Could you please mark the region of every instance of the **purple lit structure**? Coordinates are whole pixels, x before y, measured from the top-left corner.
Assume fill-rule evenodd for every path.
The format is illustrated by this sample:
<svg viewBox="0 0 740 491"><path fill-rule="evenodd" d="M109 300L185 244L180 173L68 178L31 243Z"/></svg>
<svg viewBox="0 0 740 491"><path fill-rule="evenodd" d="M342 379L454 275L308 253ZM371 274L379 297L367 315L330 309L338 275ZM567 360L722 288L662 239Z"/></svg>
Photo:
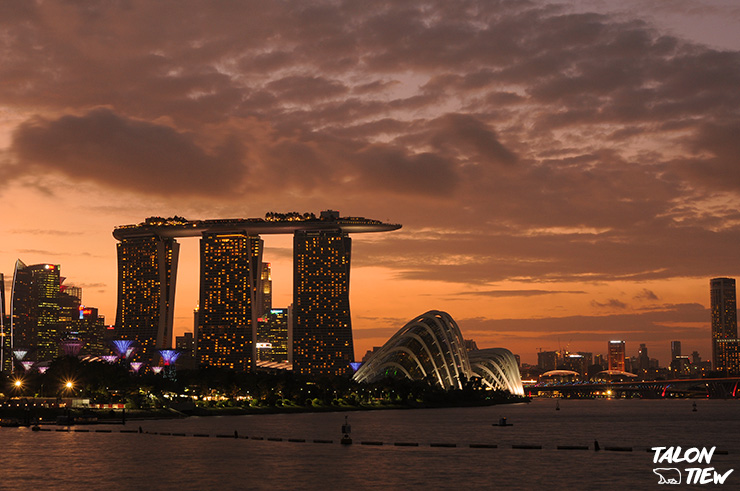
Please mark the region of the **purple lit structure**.
<svg viewBox="0 0 740 491"><path fill-rule="evenodd" d="M31 369L35 363L34 361L22 361L21 363L23 366L26 372L30 371Z"/></svg>
<svg viewBox="0 0 740 491"><path fill-rule="evenodd" d="M101 359L108 363L114 363L118 360L118 356L114 355L104 355L106 356L101 356Z"/></svg>
<svg viewBox="0 0 740 491"><path fill-rule="evenodd" d="M181 353L177 350L168 349L164 349L159 351L165 366L174 365L176 361L179 357Z"/></svg>
<svg viewBox="0 0 740 491"><path fill-rule="evenodd" d="M68 339L70 340L65 340L60 343L65 356L76 357L78 356L84 344L82 341L74 339Z"/></svg>
<svg viewBox="0 0 740 491"><path fill-rule="evenodd" d="M150 368L154 373L155 374L159 374L162 370L165 367L158 366L154 366Z"/></svg>
<svg viewBox="0 0 740 491"><path fill-rule="evenodd" d="M22 361L28 353L28 350L20 349L15 349L14 351L13 349L13 354L17 361Z"/></svg>
<svg viewBox="0 0 740 491"><path fill-rule="evenodd" d="M131 361L130 366L134 373L138 373L142 366L143 366L143 362L132 362Z"/></svg>
<svg viewBox="0 0 740 491"><path fill-rule="evenodd" d="M112 342L113 348L119 358L123 359L127 359L133 354L135 349L133 345L135 341L129 340L114 340Z"/></svg>
<svg viewBox="0 0 740 491"><path fill-rule="evenodd" d="M49 369L49 366L40 366L37 368L40 373L43 374Z"/></svg>

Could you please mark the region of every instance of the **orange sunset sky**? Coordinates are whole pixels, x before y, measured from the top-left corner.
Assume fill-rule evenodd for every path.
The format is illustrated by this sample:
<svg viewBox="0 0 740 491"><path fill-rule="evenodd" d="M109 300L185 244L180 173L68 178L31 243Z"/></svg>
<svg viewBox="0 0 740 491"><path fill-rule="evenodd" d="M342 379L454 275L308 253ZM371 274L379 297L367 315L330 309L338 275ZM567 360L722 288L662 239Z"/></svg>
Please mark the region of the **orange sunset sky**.
<svg viewBox="0 0 740 491"><path fill-rule="evenodd" d="M667 365L671 340L682 340L684 355L696 350L710 359L709 278L740 275L740 8L734 0L677 1L563 2L506 0L389 2L382 1L244 2L145 1L69 2L36 0L0 2L0 266L8 295L15 262L60 264L67 284L83 287L83 301L114 323L117 281L114 226L141 222L148 216L182 216L190 219L261 217L267 212L339 210L343 216L362 216L404 225L398 232L353 235L351 302L356 357L381 344L410 319L430 309L445 310L480 347L507 347L532 364L539 349L604 352L609 339L624 339L629 357L645 342L651 355ZM198 297L198 241L182 238L174 334L191 330ZM292 294L292 238L265 236L265 261L272 263L275 308L289 305Z"/></svg>

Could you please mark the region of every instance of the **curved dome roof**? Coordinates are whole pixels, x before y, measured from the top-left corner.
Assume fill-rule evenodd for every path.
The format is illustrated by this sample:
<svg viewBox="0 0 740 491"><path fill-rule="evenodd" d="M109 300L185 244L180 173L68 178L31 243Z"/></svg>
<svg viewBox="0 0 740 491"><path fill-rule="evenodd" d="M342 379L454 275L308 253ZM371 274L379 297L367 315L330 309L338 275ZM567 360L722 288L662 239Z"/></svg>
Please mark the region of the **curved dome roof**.
<svg viewBox="0 0 740 491"><path fill-rule="evenodd" d="M439 311L429 311L409 322L401 329L355 373L354 380L361 382L372 382L391 374L400 373L413 380L427 379L445 389L461 389L465 380L470 377L471 371L462 336L456 323L447 313Z"/></svg>
<svg viewBox="0 0 740 491"><path fill-rule="evenodd" d="M483 384L495 390L507 390L515 395L524 395L524 391L518 366L515 356L507 349L503 348L488 348L490 349L475 350L468 353L469 358L473 375L481 377Z"/></svg>
<svg viewBox="0 0 740 491"><path fill-rule="evenodd" d="M462 335L457 325L448 313L437 311L429 311L409 322L392 337L363 364L354 375L355 380L361 382L373 382L390 375L402 375L413 380L427 380L445 389L462 389L465 381L474 376L479 376L485 385L494 389L507 390L516 395L523 395L523 389L516 359L510 351L503 348L495 348L466 352Z"/></svg>

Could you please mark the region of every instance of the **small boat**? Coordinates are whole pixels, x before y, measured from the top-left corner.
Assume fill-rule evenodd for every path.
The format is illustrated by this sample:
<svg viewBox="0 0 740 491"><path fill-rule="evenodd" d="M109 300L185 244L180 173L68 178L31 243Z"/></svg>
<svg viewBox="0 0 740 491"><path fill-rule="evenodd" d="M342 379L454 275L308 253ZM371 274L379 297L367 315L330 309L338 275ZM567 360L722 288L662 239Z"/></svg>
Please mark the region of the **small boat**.
<svg viewBox="0 0 740 491"><path fill-rule="evenodd" d="M505 417L501 417L503 418L500 418L498 423L493 423L492 426L513 426L513 423L507 423L507 419Z"/></svg>

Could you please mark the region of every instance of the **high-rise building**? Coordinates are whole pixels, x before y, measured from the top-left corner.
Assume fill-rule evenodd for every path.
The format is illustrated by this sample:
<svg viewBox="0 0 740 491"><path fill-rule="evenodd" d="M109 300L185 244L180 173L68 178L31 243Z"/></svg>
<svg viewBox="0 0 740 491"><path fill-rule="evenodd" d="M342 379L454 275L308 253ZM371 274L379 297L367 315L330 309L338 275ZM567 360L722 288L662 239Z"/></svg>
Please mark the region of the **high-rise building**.
<svg viewBox="0 0 740 491"><path fill-rule="evenodd" d="M648 354L648 350L645 343L641 343L638 354L637 363L637 367L641 370L645 371L649 370L650 366L650 359Z"/></svg>
<svg viewBox="0 0 740 491"><path fill-rule="evenodd" d="M315 376L334 376L352 373L350 365L354 358L349 299L351 240L348 234L341 231L313 231L301 230L294 233L294 283L293 372Z"/></svg>
<svg viewBox="0 0 740 491"><path fill-rule="evenodd" d="M681 356L681 341L671 341L671 359L674 359L680 356Z"/></svg>
<svg viewBox="0 0 740 491"><path fill-rule="evenodd" d="M613 340L608 342L608 370L625 371L626 366L625 357L626 350L625 347L625 341L617 340Z"/></svg>
<svg viewBox="0 0 740 491"><path fill-rule="evenodd" d="M715 370L736 373L740 372L740 357L739 346L740 342L737 335L737 313L735 280L730 278L715 278L710 280L711 319L712 337L712 362Z"/></svg>
<svg viewBox="0 0 740 491"><path fill-rule="evenodd" d="M28 357L38 361L51 360L57 356L58 348L58 342L62 333L59 321L59 302L61 279L58 265L50 264L40 264L27 266L19 259L16 264L11 296L11 332L13 348L22 348L30 351Z"/></svg>
<svg viewBox="0 0 740 491"><path fill-rule="evenodd" d="M201 242L201 273L197 339L197 360L200 365L217 366L244 371L252 370L254 363L254 340L257 315L253 308L261 274L263 242L259 237L236 233L226 234L204 233Z"/></svg>
<svg viewBox="0 0 740 491"><path fill-rule="evenodd" d="M123 238L117 245L118 267L118 302L116 320L116 334L119 338L136 341L138 350L134 358L151 362L158 359L157 349L171 348L172 338L176 277L179 252L179 245L173 238L164 238L154 235Z"/></svg>
<svg viewBox="0 0 740 491"><path fill-rule="evenodd" d="M288 342L291 317L289 309L272 309L258 319L258 323L256 353L258 361L279 362L287 362L289 349Z"/></svg>
<svg viewBox="0 0 740 491"><path fill-rule="evenodd" d="M263 263L262 266L261 277L261 281L257 296L256 305L260 307L260 311L257 315L262 315L269 313L272 308L272 291L271 268L271 263Z"/></svg>
<svg viewBox="0 0 740 491"><path fill-rule="evenodd" d="M559 363L559 353L556 351L539 351L538 354L538 367L543 371L548 371L555 370Z"/></svg>

